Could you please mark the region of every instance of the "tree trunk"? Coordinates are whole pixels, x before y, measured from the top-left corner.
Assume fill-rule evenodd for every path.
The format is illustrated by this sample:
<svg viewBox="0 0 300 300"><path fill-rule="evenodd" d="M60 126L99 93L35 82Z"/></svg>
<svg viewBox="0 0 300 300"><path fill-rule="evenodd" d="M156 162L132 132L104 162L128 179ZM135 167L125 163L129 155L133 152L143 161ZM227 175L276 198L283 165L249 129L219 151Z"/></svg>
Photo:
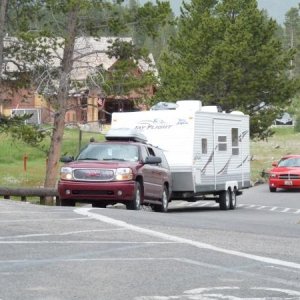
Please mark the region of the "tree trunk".
<svg viewBox="0 0 300 300"><path fill-rule="evenodd" d="M56 186L57 178L58 174L59 160L61 153L61 149L64 132L65 124L65 118L67 107L68 94L70 86L70 75L73 65L73 55L77 29L78 7L74 7L74 8L70 10L68 15L67 36L65 40L64 53L61 65L61 72L58 91L56 102L57 107L57 111L54 118L54 127L52 135L51 140L47 163L46 176L45 180L44 187L48 188L52 188Z"/></svg>
<svg viewBox="0 0 300 300"><path fill-rule="evenodd" d="M1 0L0 13L0 84L1 86L2 76L3 58L4 40L4 39L6 32L5 28L7 27L5 26L6 20L6 16L8 0Z"/></svg>

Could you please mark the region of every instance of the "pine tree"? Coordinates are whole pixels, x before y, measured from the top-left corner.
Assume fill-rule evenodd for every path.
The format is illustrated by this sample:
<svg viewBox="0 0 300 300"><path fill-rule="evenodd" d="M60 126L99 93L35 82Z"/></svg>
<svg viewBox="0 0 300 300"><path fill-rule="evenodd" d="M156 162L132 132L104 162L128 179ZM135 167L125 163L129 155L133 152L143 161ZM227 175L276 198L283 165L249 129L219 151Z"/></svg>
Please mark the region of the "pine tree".
<svg viewBox="0 0 300 300"><path fill-rule="evenodd" d="M297 81L289 76L290 61L292 60L294 52L289 50L284 50L282 44L276 36L277 25L275 21L268 19L263 12L258 9L256 0L226 0L222 1L212 0L193 0L188 4L184 4L178 27L178 34L170 42L168 52L164 54L160 63L161 87L157 97L171 100L178 99L201 99L204 105L219 105L226 111L240 110L251 116L251 135L262 137L269 133L268 129L280 110L296 92L299 86Z"/></svg>

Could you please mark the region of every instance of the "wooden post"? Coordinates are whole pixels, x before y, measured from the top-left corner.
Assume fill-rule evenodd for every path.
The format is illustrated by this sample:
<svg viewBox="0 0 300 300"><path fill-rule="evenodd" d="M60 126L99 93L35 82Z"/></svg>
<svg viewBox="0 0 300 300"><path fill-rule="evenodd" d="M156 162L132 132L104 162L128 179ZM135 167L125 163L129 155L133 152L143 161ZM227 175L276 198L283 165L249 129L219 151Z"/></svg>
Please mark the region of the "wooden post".
<svg viewBox="0 0 300 300"><path fill-rule="evenodd" d="M27 154L24 154L23 159L23 164L24 172L28 171L27 170L27 162L28 158Z"/></svg>
<svg viewBox="0 0 300 300"><path fill-rule="evenodd" d="M78 152L80 152L82 143L82 131L83 130L79 129L79 141L78 148Z"/></svg>

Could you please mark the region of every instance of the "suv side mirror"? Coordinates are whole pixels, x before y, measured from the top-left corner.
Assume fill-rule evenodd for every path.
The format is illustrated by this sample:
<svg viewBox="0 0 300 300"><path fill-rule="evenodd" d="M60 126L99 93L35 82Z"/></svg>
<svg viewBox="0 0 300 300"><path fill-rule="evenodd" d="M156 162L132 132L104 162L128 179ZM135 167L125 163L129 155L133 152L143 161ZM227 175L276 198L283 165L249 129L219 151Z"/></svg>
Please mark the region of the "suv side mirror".
<svg viewBox="0 0 300 300"><path fill-rule="evenodd" d="M67 163L74 161L74 157L72 156L63 156L60 158L60 162Z"/></svg>
<svg viewBox="0 0 300 300"><path fill-rule="evenodd" d="M278 163L277 162L273 162L272 165L273 167L277 167L278 165Z"/></svg>
<svg viewBox="0 0 300 300"><path fill-rule="evenodd" d="M152 156L148 156L144 161L144 164L158 164L162 162L162 161L161 157Z"/></svg>

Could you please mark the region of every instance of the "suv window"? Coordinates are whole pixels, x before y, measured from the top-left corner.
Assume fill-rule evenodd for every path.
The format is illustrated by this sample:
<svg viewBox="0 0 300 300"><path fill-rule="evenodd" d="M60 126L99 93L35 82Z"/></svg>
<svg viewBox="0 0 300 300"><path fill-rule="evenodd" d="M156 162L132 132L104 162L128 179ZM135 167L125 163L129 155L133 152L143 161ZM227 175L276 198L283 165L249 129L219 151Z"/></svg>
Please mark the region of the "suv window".
<svg viewBox="0 0 300 300"><path fill-rule="evenodd" d="M156 155L155 156L161 157L162 160L161 165L163 168L168 169L169 167L168 163L162 150L158 148L154 148L154 151Z"/></svg>
<svg viewBox="0 0 300 300"><path fill-rule="evenodd" d="M154 151L151 147L147 147L149 154L149 155L154 156L155 156L155 152Z"/></svg>
<svg viewBox="0 0 300 300"><path fill-rule="evenodd" d="M143 161L149 156L149 154L146 147L144 146L142 146L141 149L141 157Z"/></svg>

